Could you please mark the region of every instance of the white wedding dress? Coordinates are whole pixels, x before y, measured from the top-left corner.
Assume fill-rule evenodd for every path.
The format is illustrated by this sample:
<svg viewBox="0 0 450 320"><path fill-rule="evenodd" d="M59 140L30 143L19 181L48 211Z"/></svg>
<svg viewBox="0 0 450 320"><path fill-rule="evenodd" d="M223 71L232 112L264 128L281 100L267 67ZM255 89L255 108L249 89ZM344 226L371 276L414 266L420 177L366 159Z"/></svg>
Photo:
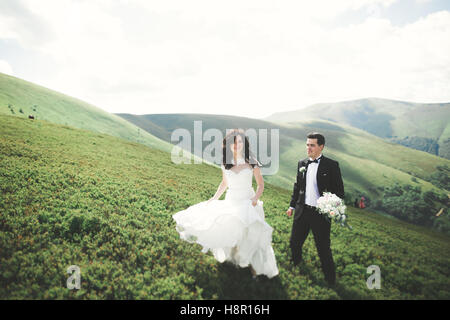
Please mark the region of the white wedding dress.
<svg viewBox="0 0 450 320"><path fill-rule="evenodd" d="M253 170L250 166L238 171L226 170L222 164L222 169L225 173L228 184L228 189L225 196L225 200L213 200L209 204L205 200L173 215L173 217L177 224L176 228L182 239L192 243L197 243L201 245L205 254L210 250L219 262L229 261L241 267L246 267L251 265L258 275L265 275L270 278L279 274L272 245L272 234L273 228L264 221L263 201L258 200L255 207L250 199L255 195L252 185Z"/></svg>

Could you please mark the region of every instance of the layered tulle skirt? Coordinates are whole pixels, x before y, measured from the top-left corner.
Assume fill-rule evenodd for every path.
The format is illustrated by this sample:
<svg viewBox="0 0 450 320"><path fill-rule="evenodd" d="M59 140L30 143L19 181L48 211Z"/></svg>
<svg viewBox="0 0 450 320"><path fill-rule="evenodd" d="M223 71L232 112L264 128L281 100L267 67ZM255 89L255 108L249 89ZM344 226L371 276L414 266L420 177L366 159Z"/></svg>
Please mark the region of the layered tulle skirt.
<svg viewBox="0 0 450 320"><path fill-rule="evenodd" d="M241 267L246 267L251 265L258 275L265 275L270 278L279 274L272 245L272 227L264 221L263 202L258 200L256 207L252 205L252 201L248 199L240 200L224 199L226 200L214 200L210 202L203 201L173 215L176 224L176 228L183 240L193 243L198 243L203 247L202 252L206 253L210 250L219 262L229 261Z"/></svg>

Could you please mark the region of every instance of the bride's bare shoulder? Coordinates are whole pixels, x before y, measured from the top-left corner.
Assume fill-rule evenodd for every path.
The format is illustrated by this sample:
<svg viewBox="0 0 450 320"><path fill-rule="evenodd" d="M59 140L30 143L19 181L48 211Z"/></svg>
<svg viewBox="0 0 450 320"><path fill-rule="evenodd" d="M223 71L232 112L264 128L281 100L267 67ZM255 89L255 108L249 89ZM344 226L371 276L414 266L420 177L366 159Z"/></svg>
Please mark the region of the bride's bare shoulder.
<svg viewBox="0 0 450 320"><path fill-rule="evenodd" d="M251 169L253 169L253 173L256 175L261 175L261 171L259 166L257 165L256 165Z"/></svg>

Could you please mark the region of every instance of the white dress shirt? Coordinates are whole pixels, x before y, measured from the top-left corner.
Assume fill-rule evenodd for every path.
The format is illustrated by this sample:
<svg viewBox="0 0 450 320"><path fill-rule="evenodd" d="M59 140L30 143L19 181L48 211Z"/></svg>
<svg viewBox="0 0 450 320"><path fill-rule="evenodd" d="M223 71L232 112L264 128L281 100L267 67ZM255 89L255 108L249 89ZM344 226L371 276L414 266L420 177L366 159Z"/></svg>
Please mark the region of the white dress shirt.
<svg viewBox="0 0 450 320"><path fill-rule="evenodd" d="M317 180L317 172L319 164L321 160L321 154L318 158L319 163L310 163L307 170L306 175L306 181L305 200L305 204L316 207L315 206L317 205L317 201L320 197L320 194L318 189ZM310 158L311 161L314 160Z"/></svg>
<svg viewBox="0 0 450 320"><path fill-rule="evenodd" d="M306 181L305 200L305 204L312 206L316 206L317 204L317 200L319 199L320 195L317 184L317 173L318 167L322 157L321 153L317 159L318 159L318 163L310 163L306 172ZM313 159L309 157L309 160L313 161ZM294 209L296 208L290 207L290 209Z"/></svg>

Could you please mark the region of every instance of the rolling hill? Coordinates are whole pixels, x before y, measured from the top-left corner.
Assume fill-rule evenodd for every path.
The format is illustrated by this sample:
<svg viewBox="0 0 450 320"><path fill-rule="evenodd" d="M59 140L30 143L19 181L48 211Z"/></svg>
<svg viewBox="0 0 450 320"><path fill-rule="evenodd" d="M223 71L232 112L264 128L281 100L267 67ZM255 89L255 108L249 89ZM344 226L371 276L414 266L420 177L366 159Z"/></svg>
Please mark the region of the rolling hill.
<svg viewBox="0 0 450 320"><path fill-rule="evenodd" d="M364 195L369 198L378 199L381 195L380 187L396 183L409 184L414 177L416 184L427 190L433 190L440 193L446 192L430 182L430 175L437 171L438 166L450 166L450 161L439 157L391 143L359 129L344 125L334 123L326 120L283 124L254 119L222 115L188 114L157 114L143 115L117 114L163 140L170 142L172 132L178 128L184 128L190 131L193 137L193 121L202 121L203 131L212 128L217 128L224 134L227 128L248 128L273 130L278 128L280 135L280 166L279 171L276 175L264 177L270 182L284 188L291 190L298 160L306 157L306 153L304 143L307 133L316 130L323 132L326 138L326 147L324 154L339 160L347 193L351 195ZM204 142L205 146L210 142Z"/></svg>
<svg viewBox="0 0 450 320"><path fill-rule="evenodd" d="M348 207L349 221L353 228L352 233L332 225L331 246L336 266L338 286L335 290L326 287L313 239L310 234L304 245L305 266L293 268L289 261L289 237L292 220L285 215L291 192L266 182L263 198L266 220L274 228L273 244L280 274L273 279L262 278L257 282L251 280L250 270L219 263L209 254L202 254L200 246L180 241L171 214L213 196L222 176L219 168L205 164L174 164L167 152L115 137L40 120L30 120L0 113L0 299L450 299L450 239L446 235L363 210ZM369 290L366 285L369 265L379 265L381 272L381 290ZM69 290L66 285L70 265L79 266L81 273L81 289ZM335 140L343 139L347 132Z"/></svg>
<svg viewBox="0 0 450 320"><path fill-rule="evenodd" d="M333 103L320 103L292 111L275 113L263 120L280 123L293 122L301 122L307 120L325 120L358 128L378 136L409 147L424 151L450 159L450 103L434 103L430 104L399 101L375 98L363 99Z"/></svg>
<svg viewBox="0 0 450 320"><path fill-rule="evenodd" d="M80 100L37 85L15 77L0 73L0 114L14 115L21 117L28 118L28 115L32 115L37 119L45 120L56 123L96 132L108 134L136 142L165 151L170 151L173 146L140 129L136 126L115 115Z"/></svg>

